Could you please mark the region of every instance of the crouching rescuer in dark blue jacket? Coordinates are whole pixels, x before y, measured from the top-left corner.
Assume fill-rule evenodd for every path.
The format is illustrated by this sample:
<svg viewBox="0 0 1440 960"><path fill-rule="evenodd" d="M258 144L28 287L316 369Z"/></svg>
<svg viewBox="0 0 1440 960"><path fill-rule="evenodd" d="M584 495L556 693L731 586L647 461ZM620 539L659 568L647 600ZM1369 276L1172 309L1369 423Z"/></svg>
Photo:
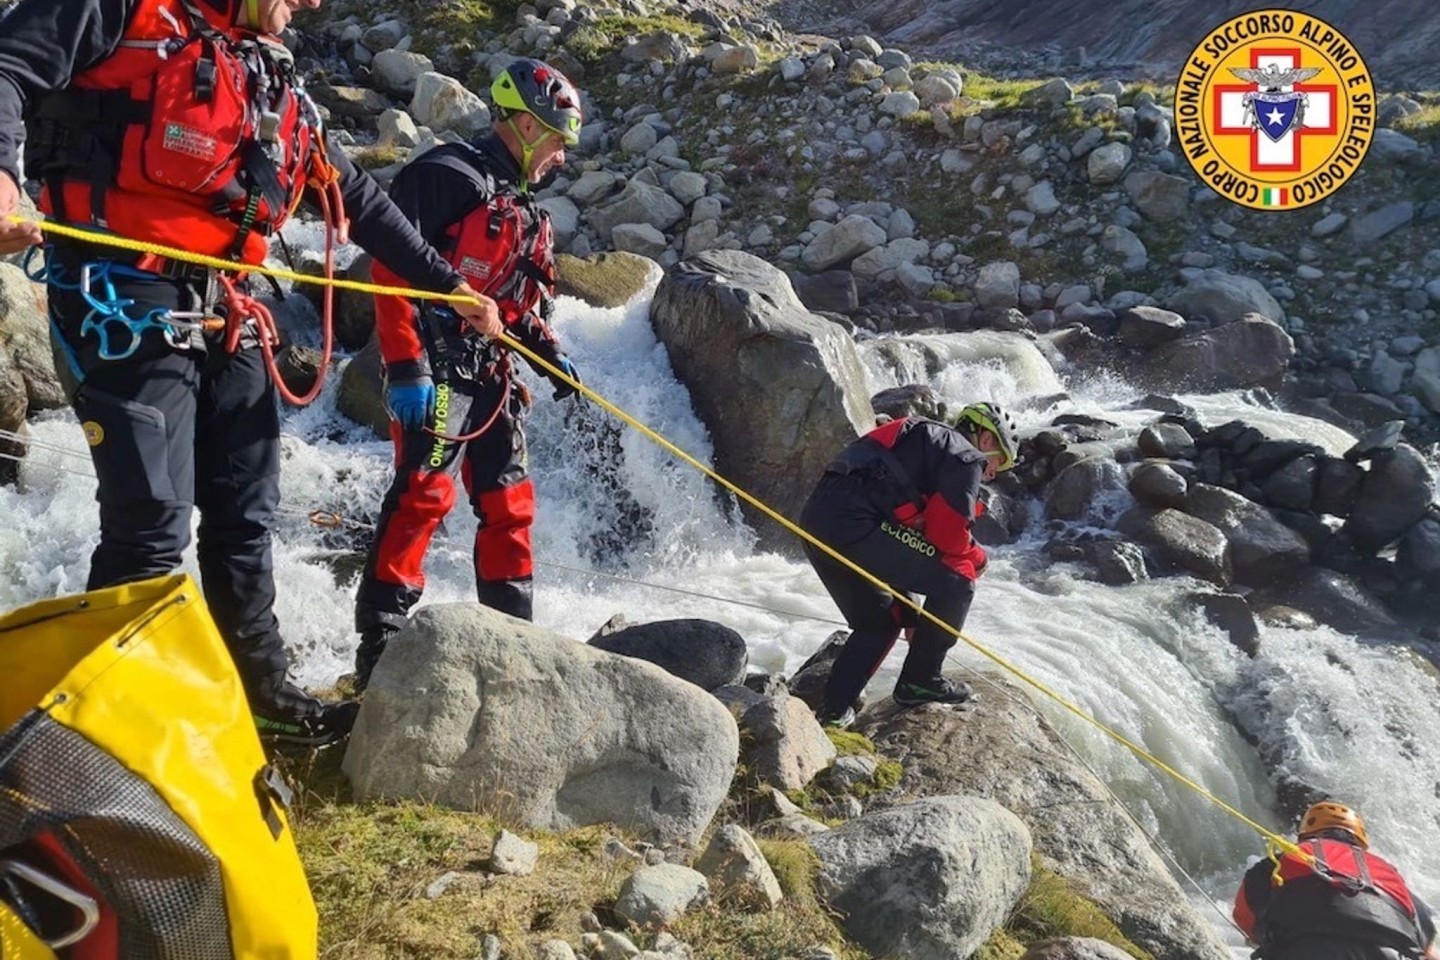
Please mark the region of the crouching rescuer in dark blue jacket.
<svg viewBox="0 0 1440 960"><path fill-rule="evenodd" d="M804 528L861 568L898 590L925 595L924 609L957 631L962 628L974 595L974 583L987 567L987 553L971 536L971 525L984 511L979 485L1016 465L1019 439L1014 421L995 403L978 403L963 408L952 426L922 418L892 420L850 444L831 463L800 514ZM819 719L829 724L847 727L854 717L854 703L904 630L910 632L910 647L894 692L894 701L905 706L931 702L960 703L972 697L968 685L942 675L943 660L955 637L808 542L806 555L852 630L830 673Z"/></svg>

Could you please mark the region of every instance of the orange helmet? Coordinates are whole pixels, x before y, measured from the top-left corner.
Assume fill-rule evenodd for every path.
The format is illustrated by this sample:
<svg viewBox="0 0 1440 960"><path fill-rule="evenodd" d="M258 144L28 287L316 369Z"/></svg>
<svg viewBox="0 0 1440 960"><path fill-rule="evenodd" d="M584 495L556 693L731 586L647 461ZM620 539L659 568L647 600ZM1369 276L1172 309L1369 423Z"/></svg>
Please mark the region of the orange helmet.
<svg viewBox="0 0 1440 960"><path fill-rule="evenodd" d="M1298 839L1304 840L1327 829L1342 829L1352 835L1362 848L1368 849L1369 844L1364 822L1360 815L1348 807L1334 801L1323 801L1309 806L1302 818L1298 833Z"/></svg>

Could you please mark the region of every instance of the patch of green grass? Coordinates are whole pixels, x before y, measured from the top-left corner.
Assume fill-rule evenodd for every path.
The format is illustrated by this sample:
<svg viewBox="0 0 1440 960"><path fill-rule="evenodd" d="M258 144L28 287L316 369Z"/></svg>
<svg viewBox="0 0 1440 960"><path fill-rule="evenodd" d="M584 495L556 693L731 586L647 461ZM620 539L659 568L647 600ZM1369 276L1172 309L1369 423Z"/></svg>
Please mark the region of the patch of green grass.
<svg viewBox="0 0 1440 960"><path fill-rule="evenodd" d="M520 0L398 0L390 8L415 29L413 49L418 53L433 57L438 48L448 44L456 47L475 44L480 34L497 32L513 26L515 13L521 5Z"/></svg>
<svg viewBox="0 0 1440 960"><path fill-rule="evenodd" d="M986 101L1001 109L1014 109L1021 106L1021 98L1027 92L1043 85L1044 81L1036 79L1013 79L997 78L973 72L965 77L964 95L975 100Z"/></svg>
<svg viewBox="0 0 1440 960"><path fill-rule="evenodd" d="M819 861L814 851L806 841L785 839L758 839L757 843L764 857L774 873L782 891L787 898L812 902L816 899L815 883L819 868Z"/></svg>
<svg viewBox="0 0 1440 960"><path fill-rule="evenodd" d="M874 756L877 752L877 748L871 740L858 732L830 727L824 728L826 735L840 756L865 755Z"/></svg>
<svg viewBox="0 0 1440 960"><path fill-rule="evenodd" d="M1152 955L1130 941L1094 902L1074 891L1067 880L1042 865L1038 856L1032 854L1032 876L1030 885L1015 906L1006 922L975 955L976 960L1016 960L1023 952L1023 946L1042 940L1065 937L1089 937L1109 942L1138 960L1153 960Z"/></svg>
<svg viewBox="0 0 1440 960"><path fill-rule="evenodd" d="M392 146L371 146L360 149L353 155L353 159L356 164L366 170L380 169L399 162L405 158L406 152L400 148Z"/></svg>
<svg viewBox="0 0 1440 960"><path fill-rule="evenodd" d="M900 127L924 130L933 129L934 122L932 112L927 109L921 109L910 115L899 119Z"/></svg>
<svg viewBox="0 0 1440 960"><path fill-rule="evenodd" d="M945 303L952 303L958 301L959 297L955 291L948 287L938 284L926 292L925 299L932 302Z"/></svg>
<svg viewBox="0 0 1440 960"><path fill-rule="evenodd" d="M1395 129L1423 143L1440 144L1440 100L1424 105L1418 112L1397 121L1394 125Z"/></svg>
<svg viewBox="0 0 1440 960"><path fill-rule="evenodd" d="M563 43L567 51L583 63L591 64L598 63L617 50L626 37L662 33L676 34L693 40L703 35L705 27L692 21L669 15L610 15L579 28Z"/></svg>

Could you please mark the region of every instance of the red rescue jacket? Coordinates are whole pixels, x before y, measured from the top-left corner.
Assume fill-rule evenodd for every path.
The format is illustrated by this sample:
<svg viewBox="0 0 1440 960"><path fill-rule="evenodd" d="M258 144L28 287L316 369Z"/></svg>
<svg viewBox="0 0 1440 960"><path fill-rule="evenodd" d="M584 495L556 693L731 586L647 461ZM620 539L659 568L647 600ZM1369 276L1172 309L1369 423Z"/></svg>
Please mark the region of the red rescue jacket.
<svg viewBox="0 0 1440 960"><path fill-rule="evenodd" d="M519 173L503 144L491 135L470 144L443 145L426 152L405 168L392 186L392 195L405 214L421 225L422 234L432 238L437 249L474 289L496 300L507 333L551 363L558 363L561 351L546 321L551 309L555 281L554 234L548 214L510 178ZM509 370L508 351L466 331L453 322L446 325L414 309L406 298L377 294L377 334L383 359L393 375L410 376L427 372L447 380L478 380ZM419 178L446 185L447 205L458 195L471 200L455 212L434 208L407 189ZM377 262L371 273L377 283L395 284L399 279Z"/></svg>
<svg viewBox="0 0 1440 960"><path fill-rule="evenodd" d="M971 537L971 523L984 514L984 505L979 499L979 487L986 459L956 431L942 423L921 418L901 418L882 425L846 447L827 467L827 472L865 474L872 498L900 523L921 533L937 550L943 563L969 580L977 579L987 560L984 548Z"/></svg>
<svg viewBox="0 0 1440 960"><path fill-rule="evenodd" d="M59 219L96 226L128 237L180 247L203 254L259 264L268 250L267 238L292 214L312 173L328 171L319 119L289 56L277 38L245 32L229 24L226 16L189 0L138 0L120 43L110 57L76 75L68 87L40 99L28 124L26 173L44 184L41 209Z"/></svg>
<svg viewBox="0 0 1440 960"><path fill-rule="evenodd" d="M1391 863L1357 845L1321 837L1300 844L1318 861L1313 866L1291 852L1279 857L1280 885L1274 883L1274 862L1265 859L1250 867L1237 893L1232 916L1249 939L1263 948L1277 949L1304 942L1340 941L1369 946L1391 949L1406 957L1422 957L1429 936L1422 932L1419 911L1406 883Z"/></svg>

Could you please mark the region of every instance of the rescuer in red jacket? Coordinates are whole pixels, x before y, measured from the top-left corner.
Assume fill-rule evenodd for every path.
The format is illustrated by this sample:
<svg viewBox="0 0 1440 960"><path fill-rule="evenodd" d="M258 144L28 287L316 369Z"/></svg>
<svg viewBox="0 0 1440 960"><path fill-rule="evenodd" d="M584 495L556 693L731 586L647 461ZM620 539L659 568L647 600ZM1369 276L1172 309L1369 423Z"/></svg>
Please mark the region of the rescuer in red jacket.
<svg viewBox="0 0 1440 960"><path fill-rule="evenodd" d="M229 333L206 329L197 319L227 311L217 290L265 256L271 238L303 197L319 201L341 234L344 208L354 240L413 286L475 298L456 308L477 331L499 333L499 310L421 238L374 182L331 146L289 52L278 37L297 9L320 7L320 0L21 0L0 21L0 254L41 242L38 229L8 219L19 208L20 144L24 140L26 176L40 188L40 206L53 220L234 261L238 271L216 271L96 244L58 239L45 247L43 261L55 351L77 387L71 401L86 434L99 482L100 541L91 559L89 589L166 574L180 565L198 507L197 561L207 603L243 679L260 733L278 739L321 744L345 735L354 719L355 704L323 704L286 680L287 656L276 621L271 532L279 495L279 425L275 390L264 369L253 320Z"/></svg>
<svg viewBox="0 0 1440 960"><path fill-rule="evenodd" d="M473 552L479 602L521 619L532 619L531 527L535 508L522 425L530 402L508 347L481 338L446 312L396 296L376 296L377 333L386 371L386 395L396 452L396 475L386 495L357 597L356 626L361 635L356 657L356 688L363 689L390 636L403 624L424 589L423 563L432 535L455 502L457 472L479 523ZM565 160L565 149L578 143L582 118L579 94L561 72L543 62L521 58L508 65L491 85L496 114L493 130L473 142L437 146L408 165L392 183L391 198L469 282L498 302L507 334L574 380L579 377L547 325L555 284L554 241L549 216L535 201L530 187L550 177ZM539 365L531 365L553 381L555 400L576 394L575 388ZM396 279L377 264L375 280L391 284Z"/></svg>
<svg viewBox="0 0 1440 960"><path fill-rule="evenodd" d="M952 426L921 418L894 419L850 444L832 461L801 512L802 527L860 567L896 589L925 595L924 609L956 629L961 630L973 597L975 581L988 563L985 551L971 536L971 524L981 514L980 483L1016 465L1019 440L1013 420L997 404L976 403L963 409ZM967 685L942 675L943 660L956 638L808 542L806 555L853 631L832 667L819 717L826 724L846 726L854 719L853 704L906 627L914 629L893 697L897 703L964 702L972 695Z"/></svg>
<svg viewBox="0 0 1440 960"><path fill-rule="evenodd" d="M1296 844L1314 859L1313 864L1292 853L1281 854L1278 865L1270 859L1260 859L1246 873L1236 895L1232 916L1249 941L1258 947L1254 955L1269 960L1436 960L1440 955L1431 945L1437 931L1430 910L1416 897L1394 866L1371 851L1363 818L1348 807L1330 800L1313 804L1302 817Z"/></svg>

